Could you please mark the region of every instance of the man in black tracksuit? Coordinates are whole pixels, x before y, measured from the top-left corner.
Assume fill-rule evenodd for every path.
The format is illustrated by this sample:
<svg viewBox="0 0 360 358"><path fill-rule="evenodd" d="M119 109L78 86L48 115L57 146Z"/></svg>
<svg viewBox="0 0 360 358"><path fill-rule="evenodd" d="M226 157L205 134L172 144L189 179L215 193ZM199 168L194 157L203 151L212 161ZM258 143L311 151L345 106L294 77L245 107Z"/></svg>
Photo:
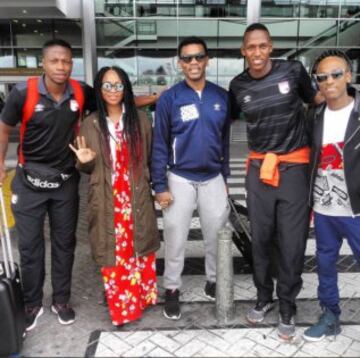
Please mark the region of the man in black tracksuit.
<svg viewBox="0 0 360 358"><path fill-rule="evenodd" d="M274 285L271 275L270 265L271 249L276 233L279 247L277 286L276 291L279 300L279 308L280 314L278 330L279 337L290 340L295 334L294 318L296 311L295 300L302 286L301 274L303 269L304 255L309 223L309 210L307 202L308 192L308 168L310 149L305 124L305 114L302 102L310 103L314 100L316 92L312 87L310 78L301 63L297 61L270 60L272 45L269 33L263 24L252 24L245 30L242 52L250 67L230 82L230 94L233 110L233 118L237 117L239 112L243 112L247 123L247 130L250 159L246 181L247 203L251 227L254 269L254 281L257 288L257 305L247 313L246 318L250 323L255 324L263 321L267 312L273 308L273 293Z"/></svg>
<svg viewBox="0 0 360 358"><path fill-rule="evenodd" d="M79 204L78 188L79 176L74 166L75 162L73 154L68 146L74 139L75 128L80 118L80 104L76 99L74 87L69 84L72 67L72 51L69 44L61 40L51 40L43 45L43 60L44 76L38 78L35 84L35 91L38 96L25 130L21 129L21 141L19 157L24 159L24 164L16 166L16 174L12 183L12 207L16 222L21 263L21 269L26 315L26 327L28 331L34 328L38 319L43 312L42 304L45 273L45 262L44 226L45 214L49 216L51 235L51 278L53 291L51 311L57 315L60 324L72 324L75 319L75 313L69 304L72 272L76 239L75 234ZM10 93L0 117L0 184L5 180L6 170L4 165L9 134L13 127L18 123L24 121L23 111L30 95L27 90L30 82L18 84ZM78 91L82 94L84 102L83 112L94 109L90 87L76 82ZM50 173L52 178L44 180L42 176ZM53 173L56 173L56 181L52 182ZM39 177L34 168L38 171L42 168Z"/></svg>

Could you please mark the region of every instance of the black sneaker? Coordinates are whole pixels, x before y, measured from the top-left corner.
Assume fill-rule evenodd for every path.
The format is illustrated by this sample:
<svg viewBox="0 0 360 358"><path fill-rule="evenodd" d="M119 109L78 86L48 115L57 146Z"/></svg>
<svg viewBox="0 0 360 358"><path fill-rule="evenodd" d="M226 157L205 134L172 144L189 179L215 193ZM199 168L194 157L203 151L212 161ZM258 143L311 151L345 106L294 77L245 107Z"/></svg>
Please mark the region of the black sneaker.
<svg viewBox="0 0 360 358"><path fill-rule="evenodd" d="M42 306L33 306L35 307L26 306L25 309L25 315L26 331L30 331L36 327L37 322L38 318L42 315L44 311Z"/></svg>
<svg viewBox="0 0 360 358"><path fill-rule="evenodd" d="M169 319L174 320L179 320L181 316L179 300L179 290L177 289L174 290L166 289L165 294L165 305L163 311L164 316Z"/></svg>
<svg viewBox="0 0 360 358"><path fill-rule="evenodd" d="M69 325L75 322L75 313L74 311L68 303L65 304L53 303L51 307L51 311L58 316L58 320L60 324L65 325Z"/></svg>
<svg viewBox="0 0 360 358"><path fill-rule="evenodd" d="M261 301L256 303L255 307L250 309L246 314L246 318L249 323L254 324L260 323L265 319L265 315L274 308L274 303L273 301L265 302L261 302Z"/></svg>
<svg viewBox="0 0 360 358"><path fill-rule="evenodd" d="M291 340L295 337L296 333L295 320L293 315L289 313L280 313L279 317L278 332L278 336L283 339L287 341Z"/></svg>
<svg viewBox="0 0 360 358"><path fill-rule="evenodd" d="M212 300L215 300L216 298L216 282L213 282L207 281L205 287L204 292L206 296L207 297Z"/></svg>

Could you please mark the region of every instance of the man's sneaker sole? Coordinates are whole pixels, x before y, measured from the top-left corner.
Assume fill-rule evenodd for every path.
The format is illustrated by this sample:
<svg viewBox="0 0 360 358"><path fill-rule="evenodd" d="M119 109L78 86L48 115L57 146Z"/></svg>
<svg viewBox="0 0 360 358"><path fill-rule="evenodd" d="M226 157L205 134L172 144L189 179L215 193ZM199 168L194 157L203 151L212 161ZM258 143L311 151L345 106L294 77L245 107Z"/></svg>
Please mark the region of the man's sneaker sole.
<svg viewBox="0 0 360 358"><path fill-rule="evenodd" d="M213 301L217 300L216 299L216 297L212 297L212 296L208 294L204 291L204 295L209 299Z"/></svg>
<svg viewBox="0 0 360 358"><path fill-rule="evenodd" d="M247 322L253 325L255 325L261 323L265 320L265 317L261 319L257 320L255 320L249 319L246 315L245 319L246 317Z"/></svg>
<svg viewBox="0 0 360 358"><path fill-rule="evenodd" d="M275 303L272 302L270 305L271 305L266 311L261 319L256 319L256 320L248 318L248 314L245 315L246 320L251 324L254 325L261 323L265 320L265 316L271 311L275 308Z"/></svg>
<svg viewBox="0 0 360 358"><path fill-rule="evenodd" d="M173 316L166 315L168 314L166 312L164 308L163 313L164 317L171 320L179 320L181 317L181 313L177 316L173 315Z"/></svg>
<svg viewBox="0 0 360 358"><path fill-rule="evenodd" d="M285 341L289 341L293 340L296 336L296 333L289 335L284 335L279 332L278 333L278 337L284 340Z"/></svg>
<svg viewBox="0 0 360 358"><path fill-rule="evenodd" d="M289 324L279 323L277 330L278 337L285 341L289 341L293 340L296 336L296 328L294 319L292 319L293 323Z"/></svg>
<svg viewBox="0 0 360 358"><path fill-rule="evenodd" d="M41 307L35 318L34 322L30 326L26 327L26 332L28 332L35 328L36 327L38 318L44 313L43 307Z"/></svg>
<svg viewBox="0 0 360 358"><path fill-rule="evenodd" d="M307 336L304 334L303 333L302 337L305 341L312 342L318 342L323 340L326 336L325 334L319 337L311 337Z"/></svg>
<svg viewBox="0 0 360 358"><path fill-rule="evenodd" d="M338 329L340 330L333 334L323 334L323 335L319 337L315 337L309 336L304 333L303 333L302 337L305 341L312 342L317 342L321 341L326 338L328 337L333 338L335 337L341 333L341 329Z"/></svg>
<svg viewBox="0 0 360 358"><path fill-rule="evenodd" d="M58 313L58 312L54 306L51 306L51 312L58 316L58 320L60 324L65 325L70 325L74 323L75 321L75 319L70 320L66 321L63 321L60 317Z"/></svg>

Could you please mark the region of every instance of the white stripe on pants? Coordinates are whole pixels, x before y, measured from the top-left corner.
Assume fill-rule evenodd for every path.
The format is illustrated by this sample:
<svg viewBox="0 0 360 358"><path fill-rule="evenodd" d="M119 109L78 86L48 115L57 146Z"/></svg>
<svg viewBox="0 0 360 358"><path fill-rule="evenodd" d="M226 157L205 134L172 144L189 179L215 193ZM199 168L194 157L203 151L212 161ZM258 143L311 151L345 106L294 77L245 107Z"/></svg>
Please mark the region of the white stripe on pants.
<svg viewBox="0 0 360 358"><path fill-rule="evenodd" d="M185 179L172 173L168 173L168 184L169 190L173 197L174 201L167 209L163 210L165 257L165 267L163 279L163 284L166 289L179 289L182 283L181 279L181 275L184 265L185 247L190 227L193 211L197 208L199 213L201 228L204 240L205 250L205 270L207 281L216 282L217 233L227 221L229 212L225 182L221 174L214 178L205 182L196 182Z"/></svg>

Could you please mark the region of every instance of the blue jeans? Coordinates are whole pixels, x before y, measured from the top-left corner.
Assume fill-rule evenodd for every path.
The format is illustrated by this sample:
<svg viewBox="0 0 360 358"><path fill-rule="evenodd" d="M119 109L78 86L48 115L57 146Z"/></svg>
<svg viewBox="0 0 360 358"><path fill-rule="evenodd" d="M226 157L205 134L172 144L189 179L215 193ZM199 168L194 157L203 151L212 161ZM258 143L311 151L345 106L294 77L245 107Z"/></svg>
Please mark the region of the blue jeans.
<svg viewBox="0 0 360 358"><path fill-rule="evenodd" d="M360 263L360 217L347 217L329 216L315 213L315 224L316 244L317 248L316 253L319 281L318 292L318 296L321 306L325 307L332 311L335 315L339 316L341 312L339 305L339 292L337 282L338 277L337 273L336 264L343 239L346 238L358 263Z"/></svg>

